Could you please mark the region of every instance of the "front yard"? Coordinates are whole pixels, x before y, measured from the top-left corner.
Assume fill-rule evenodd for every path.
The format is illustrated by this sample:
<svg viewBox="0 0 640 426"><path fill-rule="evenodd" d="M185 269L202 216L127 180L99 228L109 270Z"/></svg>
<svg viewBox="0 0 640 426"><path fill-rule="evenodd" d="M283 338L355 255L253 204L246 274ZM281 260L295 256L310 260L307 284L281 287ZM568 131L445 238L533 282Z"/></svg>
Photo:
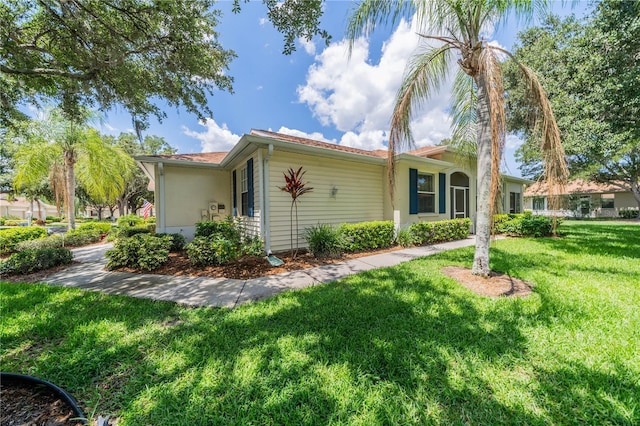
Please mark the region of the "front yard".
<svg viewBox="0 0 640 426"><path fill-rule="evenodd" d="M496 240L492 249L492 268L534 284L534 293L528 297L491 299L474 295L440 272L443 266L472 264L473 248L462 249L384 269L362 273L334 283L289 293L234 309L185 308L177 305L40 285L2 283L0 290L0 369L34 375L64 387L77 398L87 414L117 417L119 425L302 424L599 424L640 424L640 225L568 222L561 226L564 238Z"/></svg>

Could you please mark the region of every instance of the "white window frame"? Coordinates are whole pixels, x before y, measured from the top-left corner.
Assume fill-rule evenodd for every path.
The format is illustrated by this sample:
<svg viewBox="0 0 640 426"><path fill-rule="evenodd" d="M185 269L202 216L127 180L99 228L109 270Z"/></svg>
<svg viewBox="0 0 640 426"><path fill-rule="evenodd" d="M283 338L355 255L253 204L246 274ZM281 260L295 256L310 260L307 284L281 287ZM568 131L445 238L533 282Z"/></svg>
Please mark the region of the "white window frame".
<svg viewBox="0 0 640 426"><path fill-rule="evenodd" d="M240 169L240 192L241 216L248 216L248 174L246 166Z"/></svg>
<svg viewBox="0 0 640 426"><path fill-rule="evenodd" d="M418 192L417 190L418 196L418 214L436 214L436 202L435 179L435 174L431 173L422 172L418 171L418 177L417 175L418 183ZM421 208L420 198L421 194L424 195L431 195L433 199L433 204L432 202L433 210L431 211L422 211ZM431 180L431 191L420 191L420 182L421 176L430 176Z"/></svg>

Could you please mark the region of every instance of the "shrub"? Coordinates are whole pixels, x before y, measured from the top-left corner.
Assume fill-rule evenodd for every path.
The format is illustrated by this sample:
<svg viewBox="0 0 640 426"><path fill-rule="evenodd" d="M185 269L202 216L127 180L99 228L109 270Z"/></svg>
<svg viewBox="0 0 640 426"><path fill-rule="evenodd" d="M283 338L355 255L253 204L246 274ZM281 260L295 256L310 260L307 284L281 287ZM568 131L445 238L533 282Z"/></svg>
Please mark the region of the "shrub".
<svg viewBox="0 0 640 426"><path fill-rule="evenodd" d="M172 239L168 236L159 237L146 234L138 234L128 238L124 238L116 240L113 249L107 251L106 255L108 259L107 268L112 269L119 267L128 267L139 270L150 271L167 262L169 258L169 249L172 243Z"/></svg>
<svg viewBox="0 0 640 426"><path fill-rule="evenodd" d="M151 234L152 232L146 225L145 226L127 227L123 227L118 229L117 233L117 237L122 238L128 238L140 234Z"/></svg>
<svg viewBox="0 0 640 426"><path fill-rule="evenodd" d="M344 235L337 229L328 224L319 224L306 229L305 236L310 252L316 257L340 257L344 251L345 241Z"/></svg>
<svg viewBox="0 0 640 426"><path fill-rule="evenodd" d="M393 244L395 235L394 224L392 221L371 221L352 224L343 224L338 228L340 232L344 237L345 241L345 250L349 252L361 251L389 247Z"/></svg>
<svg viewBox="0 0 640 426"><path fill-rule="evenodd" d="M0 275L26 274L46 269L52 267L71 263L73 256L70 250L62 248L45 248L37 249L25 250L14 254L4 261L0 261Z"/></svg>
<svg viewBox="0 0 640 426"><path fill-rule="evenodd" d="M120 228L127 227L134 227L139 226L144 224L144 220L142 217L135 215L132 214L128 215L120 216L117 220L117 224Z"/></svg>
<svg viewBox="0 0 640 426"><path fill-rule="evenodd" d="M619 215L621 218L628 219L633 219L638 217L638 210L636 209L622 209L620 210L619 211Z"/></svg>
<svg viewBox="0 0 640 426"><path fill-rule="evenodd" d="M540 237L549 236L552 234L553 226L553 218L544 216L531 216L521 215L502 224L498 230L498 231L506 234L510 236L527 237Z"/></svg>
<svg viewBox="0 0 640 426"><path fill-rule="evenodd" d="M470 231L471 221L468 217L464 219L456 219L431 222L421 222L412 224L409 228L413 241L417 245L425 245L448 241L458 240L463 239L468 237Z"/></svg>
<svg viewBox="0 0 640 426"><path fill-rule="evenodd" d="M108 222L86 222L88 223L83 223L79 225L76 229L78 231L86 231L93 230L97 231L101 234L106 234L110 232L112 228L112 224Z"/></svg>
<svg viewBox="0 0 640 426"><path fill-rule="evenodd" d="M22 227L0 230L0 254L7 254L13 252L17 243L24 241L32 240L45 237L47 233L46 229L42 227L33 226L29 227Z"/></svg>
<svg viewBox="0 0 640 426"><path fill-rule="evenodd" d="M248 236L243 238L241 248L241 255L258 256L262 256L264 253L264 242L260 237L256 236Z"/></svg>
<svg viewBox="0 0 640 426"><path fill-rule="evenodd" d="M64 245L77 247L99 242L101 238L101 232L96 229L86 228L88 229L82 229L78 228L78 229L68 231L63 235L64 239Z"/></svg>
<svg viewBox="0 0 640 426"><path fill-rule="evenodd" d="M55 216L46 216L46 218L45 218L47 222L59 222L61 221L61 217Z"/></svg>
<svg viewBox="0 0 640 426"><path fill-rule="evenodd" d="M229 218L224 221L207 221L196 223L196 227L195 236L210 237L217 236L240 243L242 232L238 224L234 222L232 218Z"/></svg>
<svg viewBox="0 0 640 426"><path fill-rule="evenodd" d="M409 228L405 228L398 231L396 239L397 243L403 247L410 247L414 245L415 245L415 239L412 233Z"/></svg>
<svg viewBox="0 0 640 426"><path fill-rule="evenodd" d="M204 237L206 236L196 236L186 247L188 257L191 263L196 266L219 265L226 263L237 258L241 253L237 244L225 238L218 236Z"/></svg>
<svg viewBox="0 0 640 426"><path fill-rule="evenodd" d="M184 250L186 243L186 239L183 234L177 233L168 234L164 233L157 233L156 236L160 237L167 236L171 238L171 243L170 252L178 252Z"/></svg>
<svg viewBox="0 0 640 426"><path fill-rule="evenodd" d="M19 226L24 223L26 223L26 221L22 219L6 219L4 223L4 226Z"/></svg>
<svg viewBox="0 0 640 426"><path fill-rule="evenodd" d="M18 243L15 247L15 251L20 252L19 251L51 248L60 248L64 247L64 236L60 234L55 234L42 238L33 240L25 241Z"/></svg>

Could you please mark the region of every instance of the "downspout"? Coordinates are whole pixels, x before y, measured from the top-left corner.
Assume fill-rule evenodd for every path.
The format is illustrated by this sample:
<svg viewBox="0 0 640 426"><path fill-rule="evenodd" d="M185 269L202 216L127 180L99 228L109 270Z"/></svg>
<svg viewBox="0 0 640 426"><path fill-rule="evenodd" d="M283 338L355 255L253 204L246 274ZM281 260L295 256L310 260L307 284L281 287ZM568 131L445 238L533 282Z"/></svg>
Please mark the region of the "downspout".
<svg viewBox="0 0 640 426"><path fill-rule="evenodd" d="M263 172L264 170L263 189L263 197L262 197L265 208L262 212L261 217L263 217L264 225L264 235L263 235L266 253L271 255L270 238L270 224L269 217L270 219L269 189L270 185L269 180L269 160L273 154L274 148L273 144L269 144L267 154L264 159Z"/></svg>
<svg viewBox="0 0 640 426"><path fill-rule="evenodd" d="M158 200L156 200L159 204L158 212L161 213L159 219L159 233L166 233L166 221L165 198L165 185L164 166L162 162L159 162L158 165L159 182L158 195Z"/></svg>

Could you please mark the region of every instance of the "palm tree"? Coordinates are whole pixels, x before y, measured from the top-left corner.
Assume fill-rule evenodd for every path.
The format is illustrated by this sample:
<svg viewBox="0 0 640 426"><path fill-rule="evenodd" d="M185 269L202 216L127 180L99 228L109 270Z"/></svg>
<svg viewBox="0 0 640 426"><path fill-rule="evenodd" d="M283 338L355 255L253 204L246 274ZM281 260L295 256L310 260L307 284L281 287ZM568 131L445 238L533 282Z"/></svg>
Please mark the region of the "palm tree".
<svg viewBox="0 0 640 426"><path fill-rule="evenodd" d="M477 190L476 243L472 274L489 276L489 249L493 215L501 187L500 166L506 131L505 126L504 98L501 69L497 53L510 54L502 49L490 45L482 33L513 13L522 17L530 16L534 10L546 8L549 0L437 0L421 1L389 0L363 0L351 15L347 30L352 47L357 37L366 36L378 25L397 22L401 17L410 17L415 14L421 38L434 44L424 47L409 61L403 82L398 92L392 116L388 148L388 179L392 200L395 177L395 154L413 145L410 123L413 111L432 95L447 80L456 60L459 66L453 103L454 117L454 138L465 134L475 136L478 177ZM539 117L542 133L542 149L545 153L547 182L558 194L568 175L558 129L546 95L537 78L529 68L519 64L530 89Z"/></svg>
<svg viewBox="0 0 640 426"><path fill-rule="evenodd" d="M69 229L75 229L75 199L76 179L81 182L88 194L97 199L115 199L124 188L127 179L135 166L132 159L121 149L106 143L98 132L85 124L66 120L57 111L53 110L45 114L42 119L33 121L27 130L20 135L23 140L15 156L15 164L16 174L13 182L17 188L30 186L46 177L50 179L50 184L54 193L59 194L62 188Z"/></svg>

